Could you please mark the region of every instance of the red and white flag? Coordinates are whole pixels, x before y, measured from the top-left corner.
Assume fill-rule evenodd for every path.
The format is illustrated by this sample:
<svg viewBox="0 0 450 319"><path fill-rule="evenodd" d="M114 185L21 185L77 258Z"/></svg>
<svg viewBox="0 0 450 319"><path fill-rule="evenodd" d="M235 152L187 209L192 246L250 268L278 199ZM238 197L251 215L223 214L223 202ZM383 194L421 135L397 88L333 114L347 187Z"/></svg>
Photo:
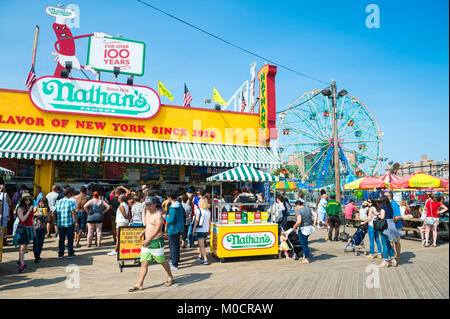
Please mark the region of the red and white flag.
<svg viewBox="0 0 450 319"><path fill-rule="evenodd" d="M244 111L247 105L245 99L243 90L241 90L241 112L245 112Z"/></svg>
<svg viewBox="0 0 450 319"><path fill-rule="evenodd" d="M36 75L34 71L34 67L32 66L28 76L25 83L29 90L36 81L37 80Z"/></svg>
<svg viewBox="0 0 450 319"><path fill-rule="evenodd" d="M192 98L188 89L185 83L184 86L184 107L190 107L190 103L192 100Z"/></svg>

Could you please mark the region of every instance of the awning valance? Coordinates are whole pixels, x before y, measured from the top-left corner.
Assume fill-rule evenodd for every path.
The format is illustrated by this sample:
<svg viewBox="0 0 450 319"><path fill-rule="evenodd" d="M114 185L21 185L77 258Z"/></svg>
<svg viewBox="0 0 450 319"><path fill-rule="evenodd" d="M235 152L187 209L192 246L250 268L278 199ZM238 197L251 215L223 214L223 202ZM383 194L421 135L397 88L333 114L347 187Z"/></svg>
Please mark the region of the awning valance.
<svg viewBox="0 0 450 319"><path fill-rule="evenodd" d="M268 148L251 146L215 144L172 141L164 141L95 137L54 134L0 131L0 158L38 159L49 160L76 161L88 161L99 162L101 153L101 161L150 164L186 165L199 166L232 167L245 164L251 167L264 168L279 168L281 164L279 160Z"/></svg>
<svg viewBox="0 0 450 319"><path fill-rule="evenodd" d="M247 181L251 182L272 181L277 181L280 179L277 177L272 175L253 168L245 165L240 166L235 168L213 176L207 178L207 181Z"/></svg>
<svg viewBox="0 0 450 319"><path fill-rule="evenodd" d="M22 159L74 161L83 161L98 162L100 157L101 137L93 137L69 135L35 133L13 132L0 131L0 158L17 158Z"/></svg>
<svg viewBox="0 0 450 319"><path fill-rule="evenodd" d="M136 163L159 164L204 166L233 167L243 164L254 167L269 168L278 168L281 164L279 160L269 149L262 147L200 143L181 142L171 141L161 141L128 139L106 138L104 144L102 155L103 161Z"/></svg>

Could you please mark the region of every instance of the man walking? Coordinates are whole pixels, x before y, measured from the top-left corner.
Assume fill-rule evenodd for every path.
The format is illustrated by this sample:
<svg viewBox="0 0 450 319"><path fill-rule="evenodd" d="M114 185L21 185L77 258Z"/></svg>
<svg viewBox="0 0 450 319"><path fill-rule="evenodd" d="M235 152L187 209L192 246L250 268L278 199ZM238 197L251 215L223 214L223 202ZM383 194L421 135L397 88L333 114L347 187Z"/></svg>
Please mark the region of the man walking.
<svg viewBox="0 0 450 319"><path fill-rule="evenodd" d="M50 238L51 236L51 232L53 226L55 233L55 237L57 233L57 221L55 208L56 206L56 202L59 195L60 187L55 185L52 186L52 191L46 195L46 197L48 201L50 211L50 215L51 219L49 223L47 223L47 237Z"/></svg>
<svg viewBox="0 0 450 319"><path fill-rule="evenodd" d="M168 278L164 285L167 287L173 284L174 280L168 263L165 259L164 252L164 243L162 229L162 225L163 219L161 213L156 208L158 201L157 197L148 197L145 202L146 206L144 218L145 222L145 230L137 237L140 241L145 234L145 239L143 243L143 247L141 251L141 257L140 259L141 265L139 277L137 284L129 289L129 292L143 289L143 285L148 269L148 265L153 259L158 263L162 265L168 276Z"/></svg>
<svg viewBox="0 0 450 319"><path fill-rule="evenodd" d="M169 214L164 216L167 223L168 240L170 251L170 261L169 265L171 270L177 270L180 257L180 237L183 231L185 218L184 217L184 210L182 205L177 199L177 192L170 192L168 198L170 203Z"/></svg>
<svg viewBox="0 0 450 319"><path fill-rule="evenodd" d="M77 229L74 231L76 231L75 240L75 247L78 248L82 246L79 243L82 236L86 235L86 229L87 215L85 211L84 210L84 205L88 202L90 198L87 194L87 189L84 185L80 188L80 192L79 194L74 196L74 200L76 201L76 210L77 220L79 225Z"/></svg>
<svg viewBox="0 0 450 319"><path fill-rule="evenodd" d="M339 228L341 223L340 220L339 214L341 213L342 209L342 208L340 203L336 201L336 197L335 193L331 193L330 196L330 202L329 200L326 206L326 211L328 222L329 227L328 240L332 241L332 237L333 229L335 230L335 235L334 240L338 242L339 234Z"/></svg>
<svg viewBox="0 0 450 319"><path fill-rule="evenodd" d="M69 188L63 192L64 198L58 201L55 208L57 217L57 224L59 235L59 251L58 258L62 259L64 255L65 245L65 239L67 236L68 246L68 258L70 259L74 257L74 251L73 247L75 227L78 227L78 224L76 212L76 206L75 201L71 198L73 195L73 190Z"/></svg>

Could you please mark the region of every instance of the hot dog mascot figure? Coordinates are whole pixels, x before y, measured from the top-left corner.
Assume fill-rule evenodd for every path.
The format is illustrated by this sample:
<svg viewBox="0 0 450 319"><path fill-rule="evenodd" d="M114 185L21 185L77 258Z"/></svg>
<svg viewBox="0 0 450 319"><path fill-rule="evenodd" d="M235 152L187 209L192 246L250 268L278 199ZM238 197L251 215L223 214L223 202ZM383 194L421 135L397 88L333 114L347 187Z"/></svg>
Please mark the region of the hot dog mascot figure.
<svg viewBox="0 0 450 319"><path fill-rule="evenodd" d="M95 32L92 34L83 35L74 37L71 31L67 25L65 20L70 20L75 18L76 14L74 11L67 9L51 7L46 7L46 13L56 18L55 24L53 22L53 29L57 38L57 40L54 45L57 52L51 52L55 57L54 61L58 63L54 73L54 77L61 77L61 71L66 68L66 62L72 62L72 68L78 70L82 68L91 72L94 76L98 73L90 65L82 66L78 59L75 55L75 40L81 38L93 36L102 38L105 37L112 37L112 36L99 32Z"/></svg>

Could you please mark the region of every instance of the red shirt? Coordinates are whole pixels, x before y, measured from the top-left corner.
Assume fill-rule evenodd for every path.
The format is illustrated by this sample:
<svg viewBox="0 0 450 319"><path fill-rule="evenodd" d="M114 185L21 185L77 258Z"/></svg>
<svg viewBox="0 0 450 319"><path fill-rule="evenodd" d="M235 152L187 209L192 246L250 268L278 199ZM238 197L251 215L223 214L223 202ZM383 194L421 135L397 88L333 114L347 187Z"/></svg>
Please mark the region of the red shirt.
<svg viewBox="0 0 450 319"><path fill-rule="evenodd" d="M439 202L437 202L429 201L426 206L427 210L427 217L439 218L438 213L437 213L439 208L442 204Z"/></svg>
<svg viewBox="0 0 450 319"><path fill-rule="evenodd" d="M32 208L30 208L31 210L30 215L29 213L28 217L25 222L22 222L19 217L19 224L21 224L29 227L33 226L33 213ZM23 214L24 216L28 213L25 211L23 211Z"/></svg>

